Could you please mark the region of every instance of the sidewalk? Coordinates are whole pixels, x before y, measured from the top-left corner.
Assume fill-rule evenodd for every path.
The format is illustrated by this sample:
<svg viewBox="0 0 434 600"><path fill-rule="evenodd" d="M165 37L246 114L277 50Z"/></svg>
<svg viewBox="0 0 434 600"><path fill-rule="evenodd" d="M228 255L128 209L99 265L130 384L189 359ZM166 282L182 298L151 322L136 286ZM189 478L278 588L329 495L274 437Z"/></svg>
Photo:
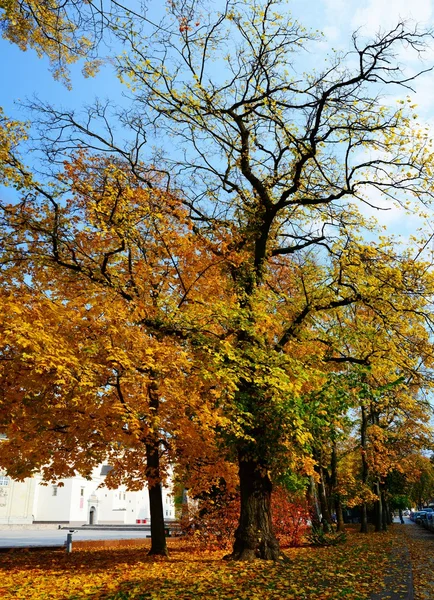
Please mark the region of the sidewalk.
<svg viewBox="0 0 434 600"><path fill-rule="evenodd" d="M434 600L434 533L426 530L421 526L416 525L409 521L404 525L395 525L401 528L407 544L411 561L411 566L413 575L414 591L414 600Z"/></svg>
<svg viewBox="0 0 434 600"><path fill-rule="evenodd" d="M403 543L398 547L394 548L390 573L386 576L385 589L381 592L372 595L370 600L434 600L434 534L420 526L412 523L408 518L404 525L393 523L394 530L398 533Z"/></svg>
<svg viewBox="0 0 434 600"><path fill-rule="evenodd" d="M385 579L385 587L383 591L371 595L370 600L414 600L414 590L412 573L411 558L406 542L399 547L393 549L392 559L389 572ZM405 527L405 525L395 525L394 523L393 527Z"/></svg>

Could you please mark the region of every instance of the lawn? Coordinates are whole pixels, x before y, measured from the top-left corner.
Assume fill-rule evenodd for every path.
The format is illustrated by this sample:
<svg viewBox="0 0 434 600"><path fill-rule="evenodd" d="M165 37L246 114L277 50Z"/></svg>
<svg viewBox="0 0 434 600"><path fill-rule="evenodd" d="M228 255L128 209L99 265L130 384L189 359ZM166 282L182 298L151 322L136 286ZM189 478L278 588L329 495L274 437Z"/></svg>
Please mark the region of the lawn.
<svg viewBox="0 0 434 600"><path fill-rule="evenodd" d="M402 544L397 528L386 533L362 535L353 530L344 544L335 547L323 548L304 547L284 550L289 561L279 564L260 560L249 563L234 563L222 561L223 552L202 552L181 538L169 540L170 557L167 561L146 557L147 544L142 541L134 545L121 543L114 547L102 547L96 543L90 547L76 545L73 553L68 555L61 551L13 551L0 554L0 597L30 600L59 599L66 600L96 599L113 600L140 599L188 600L214 598L221 600L228 599L324 600L329 599L366 600L372 592L381 588L385 572L390 572L389 559L390 550Z"/></svg>

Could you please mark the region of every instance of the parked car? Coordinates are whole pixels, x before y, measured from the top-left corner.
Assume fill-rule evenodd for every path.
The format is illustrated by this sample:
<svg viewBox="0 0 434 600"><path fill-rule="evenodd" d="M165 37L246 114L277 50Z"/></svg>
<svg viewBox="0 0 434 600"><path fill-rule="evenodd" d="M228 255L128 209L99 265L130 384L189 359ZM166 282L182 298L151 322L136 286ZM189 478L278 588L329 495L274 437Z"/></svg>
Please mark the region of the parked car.
<svg viewBox="0 0 434 600"><path fill-rule="evenodd" d="M410 519L414 522L416 522L416 519L420 512L418 509L417 511L413 511L411 514Z"/></svg>
<svg viewBox="0 0 434 600"><path fill-rule="evenodd" d="M421 524L427 529L429 529L429 525L432 520L433 516L433 514L434 513L430 512L423 511L424 513L421 519Z"/></svg>
<svg viewBox="0 0 434 600"><path fill-rule="evenodd" d="M416 524L422 524L422 521L425 515L427 514L426 511L422 510L423 511L418 511L415 516L415 520Z"/></svg>

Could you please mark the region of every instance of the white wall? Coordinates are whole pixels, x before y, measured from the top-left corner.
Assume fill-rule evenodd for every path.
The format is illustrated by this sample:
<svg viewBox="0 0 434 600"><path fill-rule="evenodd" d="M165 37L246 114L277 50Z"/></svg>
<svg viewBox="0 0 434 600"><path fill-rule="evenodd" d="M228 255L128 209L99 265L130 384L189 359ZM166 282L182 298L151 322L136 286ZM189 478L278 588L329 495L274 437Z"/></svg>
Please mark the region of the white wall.
<svg viewBox="0 0 434 600"><path fill-rule="evenodd" d="M32 479L27 479L23 482L18 482L2 475L0 477L0 524L29 524L33 522L33 506L35 490L35 481Z"/></svg>
<svg viewBox="0 0 434 600"><path fill-rule="evenodd" d="M42 485L41 477L37 476L20 484L10 479L7 486L0 485L0 523L24 523L41 522L81 524L89 523L89 514L92 506L95 510L94 519L95 524L111 523L134 524L139 520L150 523L150 515L148 491L146 487L139 491L127 491L124 485L113 491L101 485L106 477L101 474L101 466L94 470L90 481L78 475L72 478L62 480L63 486L49 484ZM163 514L166 519L173 519L175 515L171 486L163 488ZM7 488L7 492L2 494L1 490Z"/></svg>
<svg viewBox="0 0 434 600"><path fill-rule="evenodd" d="M71 494L73 479L62 480L63 486L51 484L45 485L42 484L40 477L36 477L36 489L34 509L34 520L37 521L58 523L65 522L69 522L71 513Z"/></svg>

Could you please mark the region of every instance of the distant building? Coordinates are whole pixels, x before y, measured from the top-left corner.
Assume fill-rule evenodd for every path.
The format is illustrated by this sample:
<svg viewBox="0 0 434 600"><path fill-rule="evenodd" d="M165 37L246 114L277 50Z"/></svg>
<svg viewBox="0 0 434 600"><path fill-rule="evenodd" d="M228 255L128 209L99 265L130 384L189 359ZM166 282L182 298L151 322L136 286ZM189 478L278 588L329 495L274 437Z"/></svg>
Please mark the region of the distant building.
<svg viewBox="0 0 434 600"><path fill-rule="evenodd" d="M127 491L125 485L113 490L104 486L104 480L110 468L107 464L94 469L91 481L78 475L61 481L62 485L43 485L41 477L37 476L18 483L0 472L0 525L9 524L20 525L36 523L69 524L74 525L85 524L130 524L150 522L149 498L146 486L140 491ZM175 519L175 508L171 486L163 487L163 508L165 519Z"/></svg>

